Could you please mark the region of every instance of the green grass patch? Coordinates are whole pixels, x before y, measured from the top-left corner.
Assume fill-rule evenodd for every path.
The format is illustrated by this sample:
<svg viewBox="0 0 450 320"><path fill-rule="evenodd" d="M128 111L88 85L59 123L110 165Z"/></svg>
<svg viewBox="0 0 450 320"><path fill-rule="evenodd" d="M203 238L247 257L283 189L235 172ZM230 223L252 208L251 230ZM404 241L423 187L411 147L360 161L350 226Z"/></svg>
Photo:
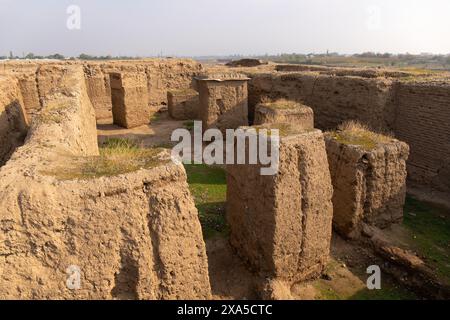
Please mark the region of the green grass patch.
<svg viewBox="0 0 450 320"><path fill-rule="evenodd" d="M194 127L194 120L190 120L183 123L183 124L186 129L190 131L193 131Z"/></svg>
<svg viewBox="0 0 450 320"><path fill-rule="evenodd" d="M158 112L155 112L155 113L151 115L149 120L150 124L153 124L161 120L162 118L162 114Z"/></svg>
<svg viewBox="0 0 450 320"><path fill-rule="evenodd" d="M216 166L209 166L202 164L197 165L193 164L185 164L190 190L194 198L196 206L199 212L199 216L203 231L204 236L206 239L218 236L226 236L228 233L228 228L225 217L226 191L226 173L224 169Z"/></svg>
<svg viewBox="0 0 450 320"><path fill-rule="evenodd" d="M412 197L408 196L406 200L404 211L404 226L411 232L411 242L420 255L426 262L436 270L438 276L444 281L450 284L450 210L430 203L420 201Z"/></svg>
<svg viewBox="0 0 450 320"><path fill-rule="evenodd" d="M382 286L381 290L374 290L364 289L359 291L347 300L417 300L417 296L403 288L391 286Z"/></svg>
<svg viewBox="0 0 450 320"><path fill-rule="evenodd" d="M316 298L319 300L343 300L343 298L332 288L328 286L322 281L319 280L313 284L315 288L319 293L319 294Z"/></svg>

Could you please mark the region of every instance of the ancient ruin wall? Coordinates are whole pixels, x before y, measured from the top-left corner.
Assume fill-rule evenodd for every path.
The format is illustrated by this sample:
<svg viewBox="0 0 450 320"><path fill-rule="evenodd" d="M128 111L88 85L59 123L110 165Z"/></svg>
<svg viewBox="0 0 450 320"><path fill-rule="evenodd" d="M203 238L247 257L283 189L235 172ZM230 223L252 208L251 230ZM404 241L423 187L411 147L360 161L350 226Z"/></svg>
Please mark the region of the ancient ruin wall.
<svg viewBox="0 0 450 320"><path fill-rule="evenodd" d="M147 79L148 99L149 106L158 106L163 104L167 104L167 91L173 89L185 89L194 87L193 78L202 71L202 66L198 63L188 59L149 59L149 60L101 62L92 62L84 64L85 73L89 96L94 105L98 119L107 118L112 118L112 112L111 95L109 79L109 73L120 72L124 71L131 72L145 73Z"/></svg>
<svg viewBox="0 0 450 320"><path fill-rule="evenodd" d="M253 116L254 108L256 104L262 101L284 98L296 100L313 108L315 116L315 126L324 129L332 129L344 121L349 120L358 120L369 125L374 129L394 133L398 139L404 141L410 146L411 154L407 164L409 180L415 185L428 187L450 195L449 177L450 141L449 137L450 127L450 101L449 86L447 82L410 82L393 78L369 78L327 75L309 72L303 73L248 73L248 77L252 78L249 83L249 118Z"/></svg>
<svg viewBox="0 0 450 320"><path fill-rule="evenodd" d="M318 129L307 133L295 134L282 138L280 146L280 167L277 175L261 176L260 165L227 165L227 217L230 227L230 241L241 257L247 261L253 269L266 277L280 279L290 283L311 278L320 274L327 262L330 247L332 210L332 189L323 135Z"/></svg>
<svg viewBox="0 0 450 320"><path fill-rule="evenodd" d="M372 149L368 150L360 146L340 142L331 134L327 134L326 141L328 160L334 189L333 198L333 223L336 230L345 237L354 238L359 237L364 223L383 228L402 221L406 192L406 163L409 153L409 148L407 144L394 139L384 142Z"/></svg>
<svg viewBox="0 0 450 320"><path fill-rule="evenodd" d="M104 72L101 65L88 63L84 65L84 71L86 82L87 92L93 105L95 109L97 119L112 118L112 103L110 82L110 78L109 74Z"/></svg>
<svg viewBox="0 0 450 320"><path fill-rule="evenodd" d="M115 124L125 128L132 128L149 123L152 112L149 108L148 104L147 85L145 73L131 72L122 72L118 73L110 73L110 77L112 104L112 111L114 123Z"/></svg>
<svg viewBox="0 0 450 320"><path fill-rule="evenodd" d="M255 109L255 114L254 125L257 125L273 123L289 123L303 129L308 130L314 129L314 111L309 107L296 103L292 105L282 105L291 102L285 102L266 103L258 104Z"/></svg>
<svg viewBox="0 0 450 320"><path fill-rule="evenodd" d="M343 68L323 66L311 65L289 64L281 64L275 66L275 71L286 72L303 72L307 71L316 72L326 75L345 76L350 76L368 78L372 78L387 77L396 78L409 77L411 73L389 69L360 68L356 68L352 67Z"/></svg>
<svg viewBox="0 0 450 320"><path fill-rule="evenodd" d="M396 90L396 96L397 106L395 116L395 133L399 139L407 142L411 148L411 154L408 163L409 177L415 185L422 185L446 192L450 195L450 84L442 83L406 83L398 83Z"/></svg>
<svg viewBox="0 0 450 320"><path fill-rule="evenodd" d="M167 153L151 167L115 177L83 178L58 178L68 168L80 162L87 161L98 154L95 114L87 94L82 68L70 66L46 66L41 75L50 82L59 84L42 97L43 108L30 128L26 144L16 150L7 164L0 169L0 299L126 299L130 298L149 299L190 299L209 298L211 294L209 282L206 253L197 212L187 186L184 168L165 159L170 159Z"/></svg>
<svg viewBox="0 0 450 320"><path fill-rule="evenodd" d="M13 62L2 62L0 69L0 74L11 76L16 79L17 79L23 102L23 106L27 115L29 120L31 121L35 114L40 110L41 106L37 80L37 74L39 66L38 62L24 61L23 62L15 61Z"/></svg>
<svg viewBox="0 0 450 320"><path fill-rule="evenodd" d="M112 110L111 93L109 79L109 73L126 71L133 72L145 73L147 79L148 99L149 106L158 106L167 103L167 90L172 89L194 88L193 78L202 72L202 65L190 59L145 59L147 60L90 62L82 61L30 61L13 61L3 62L0 66L0 74L11 75L18 78L23 98L25 108L30 116L34 116L41 108L40 98L46 93L41 91L47 87L44 83L42 89L38 75L40 67L45 65L62 66L83 66L87 89L89 97L95 109L97 119L112 118Z"/></svg>
<svg viewBox="0 0 450 320"><path fill-rule="evenodd" d="M198 92L192 89L184 89L180 90L168 90L168 110L169 114L173 119L182 120L188 120L197 119L198 115L199 103L199 96Z"/></svg>
<svg viewBox="0 0 450 320"><path fill-rule="evenodd" d="M4 165L16 148L22 145L27 133L27 118L23 106L23 100L20 91L18 81L11 77L6 77L0 76L0 166Z"/></svg>
<svg viewBox="0 0 450 320"><path fill-rule="evenodd" d="M330 129L335 127L345 120L359 120L370 125L375 128L393 128L393 119L392 115L394 111L392 104L394 97L391 89L393 80L381 79L367 79L355 77L338 77L313 73L274 73L272 74L258 74L248 75L252 78L249 84L249 117L253 117L256 103L283 98L300 102L314 109L316 127L323 129Z"/></svg>
<svg viewBox="0 0 450 320"><path fill-rule="evenodd" d="M225 132L226 129L236 129L241 126L248 126L248 87L246 78L242 79L240 74L235 75L232 74L229 79L225 78L229 75L226 75L222 78L215 79L215 75L208 75L209 79L198 79L197 83L199 94L199 106L198 113L199 117L202 121L204 130L211 128L217 128ZM237 77L233 80L233 76Z"/></svg>

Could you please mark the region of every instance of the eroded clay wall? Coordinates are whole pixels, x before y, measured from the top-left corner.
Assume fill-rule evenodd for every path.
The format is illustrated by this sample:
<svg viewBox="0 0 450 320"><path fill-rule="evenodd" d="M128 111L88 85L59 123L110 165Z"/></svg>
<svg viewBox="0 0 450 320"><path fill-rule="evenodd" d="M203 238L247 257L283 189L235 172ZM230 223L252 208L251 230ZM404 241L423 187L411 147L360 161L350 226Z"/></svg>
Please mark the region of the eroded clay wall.
<svg viewBox="0 0 450 320"><path fill-rule="evenodd" d="M23 106L30 121L41 108L38 84L37 79L37 73L41 63L33 61L15 61L13 62L2 62L0 69L0 74L8 75L17 79L23 102Z"/></svg>
<svg viewBox="0 0 450 320"><path fill-rule="evenodd" d="M27 133L27 119L23 107L23 101L20 93L18 81L11 77L6 77L0 76L0 166L4 165L9 158L18 146L22 145Z"/></svg>
<svg viewBox="0 0 450 320"><path fill-rule="evenodd" d="M424 185L450 193L450 85L443 83L398 83L397 88L397 107L395 115L395 130L397 138L410 144L411 152L408 164L408 170L411 181L420 185Z"/></svg>
<svg viewBox="0 0 450 320"><path fill-rule="evenodd" d="M167 94L168 90L193 88L193 78L202 71L202 66L198 63L192 60L186 59L149 59L151 60L139 61L93 62L84 65L89 96L94 105L98 119L107 118L111 118L112 114L111 93L109 79L109 73L120 72L130 72L145 73L147 79L148 97L148 104L151 106L158 106L163 104L167 104Z"/></svg>
<svg viewBox="0 0 450 320"><path fill-rule="evenodd" d="M328 159L334 190L333 197L333 223L336 230L345 237L358 238L364 223L383 228L402 221L406 190L406 162L409 152L409 148L407 144L394 139L385 142L370 150L358 146L341 143L331 135L327 135L326 140Z"/></svg>
<svg viewBox="0 0 450 320"><path fill-rule="evenodd" d="M247 73L252 78L249 84L249 117L252 117L255 105L262 101L284 98L296 100L304 103L314 110L316 127L323 129L333 129L342 122L348 120L358 120L369 125L374 129L394 133L398 139L410 145L411 153L408 163L408 178L414 184L445 192L448 196L450 189L450 93L448 81L434 82L430 81L410 82L403 80L403 74L398 75L394 74L398 78L369 78L328 75L310 72L300 73Z"/></svg>
<svg viewBox="0 0 450 320"><path fill-rule="evenodd" d="M255 105L260 102L282 98L295 100L303 103L313 108L315 116L315 126L324 129L330 129L335 127L345 120L358 120L369 124L375 128L393 128L393 119L392 114L394 110L392 103L394 97L391 89L392 81L384 78L370 79L355 77L340 77L310 73L274 73L272 74L254 74L249 76L253 79L249 82L249 117L253 117Z"/></svg>
<svg viewBox="0 0 450 320"><path fill-rule="evenodd" d="M82 163L97 163L98 149L95 113L87 93L82 66L60 65L49 65L40 67L39 78L42 85L41 110L31 125L26 143L15 151L9 162L0 168L0 271L0 299L206 299L211 297L206 252L197 210L189 191L184 166L172 163L168 152L155 159L154 165L134 172L120 172L113 176L85 176L83 170L77 171L81 175L67 176L67 170Z"/></svg>
<svg viewBox="0 0 450 320"><path fill-rule="evenodd" d="M190 59L145 59L147 60L119 61L50 61L46 60L12 61L3 62L0 66L0 74L11 75L19 79L19 83L24 102L24 106L31 118L41 109L40 99L51 86L56 84L49 81L41 85L39 78L39 70L41 66L49 65L72 66L76 65L83 66L88 95L95 109L97 119L112 118L112 111L111 93L109 79L109 73L120 72L132 72L145 73L147 79L148 97L149 106L158 106L167 103L167 91L171 89L185 89L194 87L193 78L203 71L202 65Z"/></svg>
<svg viewBox="0 0 450 320"><path fill-rule="evenodd" d="M331 234L332 206L332 188L323 134L318 129L309 132L297 133L281 138L279 168L275 175L261 175L261 165L241 164L227 165L227 217L230 227L230 242L240 256L256 271L268 278L277 278L293 282L309 279L320 274L327 262L329 254ZM247 143L246 152L248 153L249 147Z"/></svg>
<svg viewBox="0 0 450 320"><path fill-rule="evenodd" d="M84 64L84 70L86 81L87 91L92 103L95 107L96 115L97 119L108 118L112 117L112 113L111 90L110 85L109 74L104 72L101 65L93 64Z"/></svg>

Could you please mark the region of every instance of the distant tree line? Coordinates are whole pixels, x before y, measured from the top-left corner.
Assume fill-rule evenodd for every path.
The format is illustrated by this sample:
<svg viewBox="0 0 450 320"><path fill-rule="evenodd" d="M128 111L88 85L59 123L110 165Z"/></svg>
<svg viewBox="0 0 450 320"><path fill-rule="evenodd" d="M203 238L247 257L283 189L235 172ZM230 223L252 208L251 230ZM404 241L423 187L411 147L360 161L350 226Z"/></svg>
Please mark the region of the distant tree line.
<svg viewBox="0 0 450 320"><path fill-rule="evenodd" d="M443 69L450 70L450 55L424 53L422 54L412 54L408 53L400 54L368 52L350 55L344 55L334 52L328 53L310 53L306 54L290 53L284 53L276 55L272 55L254 56L257 58L282 63L307 64L321 65L338 66L384 66L407 67L434 69Z"/></svg>
<svg viewBox="0 0 450 320"><path fill-rule="evenodd" d="M77 58L80 60L125 60L140 59L143 57L139 57L121 56L113 56L109 55L105 56L94 56L82 53Z"/></svg>
<svg viewBox="0 0 450 320"><path fill-rule="evenodd" d="M40 55L36 55L33 53L29 53L21 57L13 54L11 51L8 56L0 56L0 60L13 59L18 59L22 60L27 59L44 59L67 60L121 60L140 59L140 57L120 56L113 56L109 55L105 56L98 56L90 55L82 53L77 57L66 57L63 55L58 53L50 55L44 56Z"/></svg>

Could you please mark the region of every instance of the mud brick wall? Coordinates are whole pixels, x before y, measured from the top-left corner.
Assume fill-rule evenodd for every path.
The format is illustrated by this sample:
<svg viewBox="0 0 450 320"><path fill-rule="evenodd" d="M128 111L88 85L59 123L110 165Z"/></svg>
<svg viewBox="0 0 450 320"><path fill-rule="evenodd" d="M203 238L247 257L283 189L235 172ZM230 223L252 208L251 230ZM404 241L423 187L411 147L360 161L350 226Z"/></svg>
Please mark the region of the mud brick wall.
<svg viewBox="0 0 450 320"><path fill-rule="evenodd" d="M372 150L366 150L358 146L344 144L327 135L326 143L330 170L334 189L333 198L333 223L336 230L344 236L351 238L358 238L364 223L386 229L391 224L401 222L403 218L403 209L406 193L406 162L409 152L409 148L407 144L394 139L390 142L381 145Z"/></svg>
<svg viewBox="0 0 450 320"><path fill-rule="evenodd" d="M54 66L42 67L43 79L59 84L42 96L42 110L30 127L26 143L15 151L9 162L0 168L0 266L0 299L207 299L211 297L206 251L197 210L188 188L186 173L183 166L172 163L168 151L161 152L151 168L106 177L62 178L56 175L74 164L84 160L90 161L99 154L94 109L88 97L82 67ZM80 272L80 288L74 291L67 285L68 275L73 275L70 266L76 266ZM0 89L0 101L2 101L4 91Z"/></svg>
<svg viewBox="0 0 450 320"><path fill-rule="evenodd" d="M353 119L369 124L374 128L393 128L393 107L394 95L391 89L393 81L386 79L368 79L353 77L339 77L309 73L285 73L283 74L249 74L250 79L249 86L249 117L253 119L256 104L265 100L275 100L281 98L298 101L313 108L315 116L315 126L322 129L330 129L335 127L345 120Z"/></svg>
<svg viewBox="0 0 450 320"><path fill-rule="evenodd" d="M127 72L123 72L119 73L110 73L110 79L112 99L112 108L114 124L127 128L131 128L150 123L149 122L151 113L147 102L148 100L147 96L146 79L145 74L135 72L131 73Z"/></svg>
<svg viewBox="0 0 450 320"><path fill-rule="evenodd" d="M397 85L397 107L395 116L396 122L395 129L396 135L399 139L407 142L411 148L411 154L408 163L408 170L410 178L415 184L422 185L447 192L450 198L450 84L403 83Z"/></svg>
<svg viewBox="0 0 450 320"><path fill-rule="evenodd" d="M346 76L352 76L366 78L372 78L385 77L398 78L407 77L411 75L410 73L401 71L397 71L389 69L358 68L349 67L347 68L340 68L324 66L308 65L287 64L285 65L276 65L275 70L283 72L299 72L308 71L317 72L321 74L327 75Z"/></svg>
<svg viewBox="0 0 450 320"><path fill-rule="evenodd" d="M198 115L199 103L199 96L198 92L192 89L186 89L182 90L170 90L168 93L168 110L169 114L173 119L182 120L186 120L197 119Z"/></svg>
<svg viewBox="0 0 450 320"><path fill-rule="evenodd" d="M211 128L217 128L225 132L226 129L235 129L239 127L248 125L248 89L246 80L226 80L222 81L210 80L197 80L200 101L199 108L199 116L202 121L204 130Z"/></svg>
<svg viewBox="0 0 450 320"><path fill-rule="evenodd" d="M95 64L85 64L84 67L84 71L86 82L87 92L94 107L96 112L96 118L99 119L112 118L112 109L111 90L110 85L109 74L104 72L101 65Z"/></svg>
<svg viewBox="0 0 450 320"><path fill-rule="evenodd" d="M283 105L279 105L275 102L276 103L261 103L256 106L255 115L254 125L258 125L272 123L289 123L303 129L309 130L314 128L314 114L313 110L309 107L297 103L292 105L288 107L284 107Z"/></svg>
<svg viewBox="0 0 450 320"><path fill-rule="evenodd" d="M319 275L326 264L329 255L332 219L332 189L324 140L322 132L316 130L311 132L295 134L281 138L280 149L280 165L278 175L262 176L260 172L261 165L227 165L227 217L230 227L230 241L240 255L253 269L266 277L289 281L299 281Z"/></svg>
<svg viewBox="0 0 450 320"><path fill-rule="evenodd" d="M40 111L41 107L38 87L37 78L36 78L38 70L36 68L36 73L25 74L19 77L19 85L23 99L25 109L30 119L31 119Z"/></svg>
<svg viewBox="0 0 450 320"><path fill-rule="evenodd" d="M386 74L394 78L370 78L326 75L312 72L303 73L249 73L249 117L253 118L255 105L268 99L273 100L280 98L294 99L313 108L315 116L315 126L321 129L333 129L345 120L358 120L369 125L376 130L391 132L400 140L404 141L410 146L411 154L408 163L408 178L412 185L422 186L445 193L450 197L450 101L450 93L449 84L445 82L409 82L402 80L403 73Z"/></svg>
<svg viewBox="0 0 450 320"><path fill-rule="evenodd" d="M23 106L23 102L18 83L16 79L9 77L0 76L0 166L4 165L9 158L18 146L22 145L26 136L28 127L27 118Z"/></svg>
<svg viewBox="0 0 450 320"><path fill-rule="evenodd" d="M3 63L3 68L0 68L0 74L3 69L3 74L7 74L17 79L23 102L23 106L28 117L30 121L34 116L41 108L40 98L39 94L37 78L38 68L39 70L39 64L35 62L17 62L13 63Z"/></svg>
<svg viewBox="0 0 450 320"><path fill-rule="evenodd" d="M194 88L194 82L193 78L203 72L202 64L189 59L144 59L146 60L106 61L44 61L13 61L3 62L0 67L0 74L11 75L18 79L22 94L25 108L31 119L42 107L40 99L53 85L58 85L49 78L46 83L40 83L39 79L40 67L45 65L62 66L69 66L74 65L83 66L85 79L89 97L95 109L97 119L105 119L112 118L112 106L109 73L120 72L129 72L144 73L146 77L148 104L156 107L167 103L167 90L172 89L179 89Z"/></svg>
<svg viewBox="0 0 450 320"><path fill-rule="evenodd" d="M127 61L99 62L85 63L84 67L88 93L96 111L97 119L111 118L112 114L111 93L109 79L109 73L119 72L144 73L146 78L146 82L148 103L151 106L157 106L167 104L167 90L194 88L194 82L193 78L203 70L201 64L188 59L149 59L147 60Z"/></svg>

